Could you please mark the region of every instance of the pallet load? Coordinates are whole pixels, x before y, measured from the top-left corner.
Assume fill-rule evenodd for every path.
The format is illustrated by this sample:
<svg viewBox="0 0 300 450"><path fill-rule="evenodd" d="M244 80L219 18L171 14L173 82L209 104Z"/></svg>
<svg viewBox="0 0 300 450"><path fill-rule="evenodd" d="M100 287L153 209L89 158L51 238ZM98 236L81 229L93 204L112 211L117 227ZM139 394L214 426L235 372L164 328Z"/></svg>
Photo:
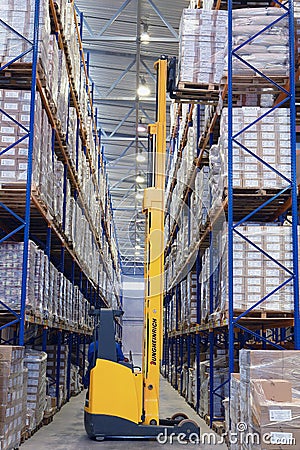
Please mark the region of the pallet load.
<svg viewBox="0 0 300 450"><path fill-rule="evenodd" d="M195 9L184 9L181 20L179 33L180 37L179 52L179 68L178 72L179 76L178 85L183 84L186 88L191 83L203 85L219 85L224 69L224 58L223 58L226 41L227 31L227 11L223 11Z"/></svg>
<svg viewBox="0 0 300 450"><path fill-rule="evenodd" d="M39 426L42 421L46 404L46 377L47 355L46 353L35 350L26 350L24 360L24 364L28 371L27 400L27 430L32 431Z"/></svg>
<svg viewBox="0 0 300 450"><path fill-rule="evenodd" d="M24 347L16 346L0 345L0 371L1 375L0 380L0 450L10 450L20 446L21 434L23 424L23 398L26 393L26 387L24 384L24 368L23 363L24 351Z"/></svg>
<svg viewBox="0 0 300 450"><path fill-rule="evenodd" d="M270 112L268 108L253 107L233 108L233 134L236 134L263 115L265 116L235 139L241 144L233 143L233 188L240 189L279 189L287 186L291 174L290 155L290 116L289 109L281 108ZM211 146L210 157L210 184L212 196L212 207L220 204L223 198L224 191L228 186L228 169L227 165L228 149L227 131L228 127L228 109L223 108L221 116L220 129L220 137L217 145Z"/></svg>
<svg viewBox="0 0 300 450"><path fill-rule="evenodd" d="M60 388L59 403L56 407L60 408L66 400L67 390L67 369L68 351L68 347L62 344L60 354L60 365L59 370ZM57 376L57 366L58 362L57 353L57 346L53 345L47 345L47 357L48 355L47 364L47 375L50 380L56 380ZM56 385L52 384L48 393L52 397L56 397Z"/></svg>
<svg viewBox="0 0 300 450"><path fill-rule="evenodd" d="M300 379L299 374L300 352L291 350L248 350L242 349L240 353L240 415L241 421L249 424L247 432L256 433L260 439L267 433L270 437L270 441L259 446L248 444L247 448L268 450L280 448L295 448L300 439L299 427L300 405ZM278 446L277 438L285 439L285 445ZM242 450L246 449L245 445Z"/></svg>
<svg viewBox="0 0 300 450"><path fill-rule="evenodd" d="M239 232L247 239L254 243L258 247L256 248L235 233L233 241L233 268L235 282L233 288L233 306L236 313L248 310L265 297L270 295L252 310L252 314L262 315L272 313L273 315L294 314L293 284L289 281L289 274L288 270L292 270L293 261L291 227L287 226L259 225L239 226ZM216 279L214 285L214 318L221 314L226 316L228 309L228 279L227 232L227 224L224 224L223 230L217 236L214 242L216 249L220 251L215 255L219 263L219 270L214 273ZM273 292L277 287L282 285L282 287ZM218 248L216 243L218 240Z"/></svg>
<svg viewBox="0 0 300 450"><path fill-rule="evenodd" d="M236 53L245 61L253 66L264 74L272 77L272 75L287 76L289 68L288 56L289 52L289 29L288 18L285 17L269 28L262 34L241 47ZM270 7L268 8L255 8L255 14L251 8L233 10L232 15L233 47L237 47L245 42L266 27L281 17L285 12L282 8ZM253 70L244 63L235 58L233 60L233 74L246 76L254 74ZM250 80L247 80L248 85Z"/></svg>

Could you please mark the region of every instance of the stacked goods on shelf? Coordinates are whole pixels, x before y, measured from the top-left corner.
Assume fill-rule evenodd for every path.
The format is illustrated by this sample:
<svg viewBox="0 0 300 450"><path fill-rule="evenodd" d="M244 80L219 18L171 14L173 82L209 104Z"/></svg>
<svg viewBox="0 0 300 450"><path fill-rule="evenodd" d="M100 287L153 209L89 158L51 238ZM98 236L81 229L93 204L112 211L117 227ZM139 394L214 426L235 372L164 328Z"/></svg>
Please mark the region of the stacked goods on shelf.
<svg viewBox="0 0 300 450"><path fill-rule="evenodd" d="M278 76L288 76L289 64L288 58L289 50L289 27L288 18L286 17L269 28L262 34L237 50L237 55L242 58L245 62L250 64L267 76L277 75ZM237 47L269 25L281 17L286 12L281 8L270 7L268 8L255 8L255 15L252 8L232 10L233 47ZM255 74L254 70L234 57L233 62L233 74L245 76Z"/></svg>
<svg viewBox="0 0 300 450"><path fill-rule="evenodd" d="M60 408L66 399L67 393L67 369L68 351L68 347L65 345L61 345L60 358L59 376L60 384L60 390L59 403L58 408ZM50 380L56 380L57 369L58 359L57 350L57 346L51 345L47 345L47 375ZM56 397L56 386L55 384L49 387L48 394L52 397Z"/></svg>
<svg viewBox="0 0 300 450"><path fill-rule="evenodd" d="M179 68L178 72L179 82L190 82L200 84L212 84L219 85L224 68L224 58L223 58L226 41L227 31L227 11L211 11L199 9L184 9L183 12L180 25L179 64Z"/></svg>
<svg viewBox="0 0 300 450"><path fill-rule="evenodd" d="M273 290L288 280L291 274L286 270L292 270L293 261L291 227L271 225L262 226L258 225L240 226L238 231L262 251L255 248L244 239L235 234L233 241L233 255L234 277L235 281L233 289L234 309L238 311L244 311L250 308L269 294L267 299L255 306L254 311L280 311L291 314L294 310L293 287L291 281L272 294ZM225 223L221 233L217 234L216 240L219 246L220 271L217 273L214 294L214 316L228 311L228 289L227 248L225 244L227 240L227 227ZM270 258L264 255L269 254Z"/></svg>
<svg viewBox="0 0 300 450"><path fill-rule="evenodd" d="M208 167L204 167L200 170L197 169L193 188L191 192L190 207L183 203L181 212L177 221L180 226L175 240L172 245L170 253L166 259L166 279L167 287L171 285L177 275L184 276L181 272L183 267L193 251L207 222L210 202L210 195L208 181ZM181 196L176 197L177 192L176 187L180 185L177 183L172 195L172 199L170 205L170 210L174 215L180 207L182 192L181 188ZM192 266L195 260L191 261Z"/></svg>
<svg viewBox="0 0 300 450"><path fill-rule="evenodd" d="M47 355L46 353L35 350L25 350L24 364L28 371L27 398L27 430L32 431L40 424L43 418L45 407L46 409L46 377Z"/></svg>
<svg viewBox="0 0 300 450"><path fill-rule="evenodd" d="M89 304L77 287L72 285L71 282L50 263L48 258L33 242L29 241L29 254L27 270L27 279L26 308L27 314L32 315L41 320L47 320L49 324L55 325L62 324L74 330L83 329L90 332L92 328L91 318L88 314ZM14 310L20 309L20 304L22 281L22 271L23 243L11 242L5 242L0 247L0 297L4 299L7 306ZM0 309L7 312L6 308L2 305Z"/></svg>
<svg viewBox="0 0 300 450"><path fill-rule="evenodd" d="M34 20L35 2L30 0L18 2L0 0L1 16L1 20L9 24L13 24L13 28L23 37L23 39L2 23L0 36L1 58L1 66L7 63L23 53L26 52L17 62L26 63L32 63L32 52L27 53L31 47L30 42L33 42L34 28ZM39 30L38 29L39 58L46 73L48 66L48 53L50 30L49 0L41 0L40 5Z"/></svg>
<svg viewBox="0 0 300 450"><path fill-rule="evenodd" d="M76 395L80 393L82 389L83 386L81 382L81 377L79 373L79 367L73 364L71 364L71 377L70 375L71 382L70 389L71 395Z"/></svg>
<svg viewBox="0 0 300 450"><path fill-rule="evenodd" d="M279 434L283 437L295 439L296 441L300 439L299 432L300 394L299 373L298 369L299 365L300 355L299 351L279 350L246 350L242 349L240 353L240 415L241 421L249 424L248 428L248 432L258 433L261 439L266 432L271 436L271 442L264 448L276 448L271 445L272 438ZM292 448L296 445L294 441L294 445L286 445L283 447Z"/></svg>
<svg viewBox="0 0 300 450"><path fill-rule="evenodd" d="M240 407L241 398L240 385L240 373L232 373L230 379L230 389L229 406L231 425L231 431L236 432L238 424L241 422ZM232 443L230 449L233 450L239 450L239 445ZM227 419L227 429L229 429L229 422Z"/></svg>
<svg viewBox="0 0 300 450"><path fill-rule="evenodd" d="M5 242L0 245L0 297L12 310L19 309L21 296L22 284L22 272L23 250L23 243L11 243ZM29 248L29 254L27 266L26 306L27 313L31 313L36 309L35 298L35 289L37 285L35 278L35 260L36 246L30 241ZM9 311L1 305L1 309L7 312Z"/></svg>
<svg viewBox="0 0 300 450"><path fill-rule="evenodd" d="M43 67L45 76L42 81L52 117L63 145L66 140L66 153L71 159L70 163L74 171L74 175L79 181L82 198L85 204L71 197L71 187L68 180L66 186L66 192L63 192L64 164L58 160L54 151L54 134L47 115L42 108L40 94L36 93L35 106L35 124L33 156L33 174L32 178L34 191L44 203L51 219L57 222L67 238L76 246L80 262L89 277L98 282L98 269L101 259L92 238L87 236L94 233L90 226L97 232L98 236L102 236L101 212L109 203L106 172L101 162L99 145L97 141L87 92L85 75L80 60L80 46L74 20L74 5L61 0L58 10L59 36L50 34L55 27L53 22L50 27L49 4L48 0L42 0L41 5L39 27L39 61ZM26 182L27 176L28 131L29 127L30 91L14 90L13 85L4 91L0 90L0 108L8 114L2 113L0 123L0 144L2 154L0 164L0 182ZM22 4L3 4L1 8L2 20L32 41L35 3L28 0ZM25 50L24 45L30 49L27 41L23 40L2 24L1 43L5 51L5 62L16 57ZM104 253L108 260L106 267L111 283L114 275L116 279L115 292L118 291L120 276L117 248L114 235L112 235L110 248L107 242L103 242ZM32 51L16 61L32 62ZM69 105L69 93L71 88L72 99L77 99L77 109ZM64 219L63 202L64 196L68 207ZM115 260L115 269L112 264L111 257ZM112 298L110 285L107 290ZM91 220L92 226L88 221L88 214ZM85 255L89 255L86 261ZM5 151L8 146L12 147Z"/></svg>
<svg viewBox="0 0 300 450"><path fill-rule="evenodd" d="M200 394L199 413L202 417L209 416L211 411L210 404L210 379L209 375L210 367L210 362L211 361L207 360L200 363ZM229 387L226 381L228 378L228 362L227 357L220 354L214 360L214 387L223 385L218 391L218 395L222 396L224 398L228 396L229 391ZM222 417L224 413L222 407L219 397L214 396L214 417ZM222 350L218 350L218 352L222 353Z"/></svg>
<svg viewBox="0 0 300 450"><path fill-rule="evenodd" d="M233 108L233 133L235 134L266 113L265 116L247 130L239 135L236 140L254 154L252 155L235 142L233 146L233 188L253 188L257 189L274 188L281 188L287 185L287 181L279 174L283 174L288 180L290 176L290 120L289 109L280 108L268 113L269 109L256 107ZM228 119L228 110L224 107L221 114L220 135L218 145L212 147L210 153L210 183L213 206L219 204L222 199L224 188L228 187L227 174L227 165L228 143L227 139ZM276 169L277 173L270 168ZM259 158L265 162L261 162Z"/></svg>
<svg viewBox="0 0 300 450"><path fill-rule="evenodd" d="M200 273L200 277L199 281L200 285L200 299L201 323L203 324L208 321L208 316L210 312L210 254L210 250L206 249L202 257L202 269Z"/></svg>
<svg viewBox="0 0 300 450"><path fill-rule="evenodd" d="M21 432L24 425L23 406L23 399L26 394L26 387L25 385L23 360L24 354L24 347L3 345L0 348L0 370L1 374L0 381L0 409L1 413L0 422L0 446L1 450L6 450L19 447L21 436Z"/></svg>

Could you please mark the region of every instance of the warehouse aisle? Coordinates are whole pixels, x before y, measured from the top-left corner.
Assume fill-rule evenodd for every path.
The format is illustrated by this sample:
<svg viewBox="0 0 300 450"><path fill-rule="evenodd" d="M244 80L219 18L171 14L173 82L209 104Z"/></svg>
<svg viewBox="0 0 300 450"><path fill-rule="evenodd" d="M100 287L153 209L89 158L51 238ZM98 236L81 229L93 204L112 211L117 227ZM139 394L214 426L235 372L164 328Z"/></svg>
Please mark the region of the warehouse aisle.
<svg viewBox="0 0 300 450"><path fill-rule="evenodd" d="M124 446L124 442L120 441L113 441L95 442L90 440L85 434L83 423L83 408L85 392L80 395L72 399L68 405L64 406L60 412L55 415L53 422L49 425L42 428L30 439L21 446L21 449L44 450L51 448L54 450L88 450L96 447L107 450L121 450ZM203 420L199 418L180 395L170 385L166 380L162 379L161 390L161 416L166 417L175 412L184 412L192 419L197 421L201 428L202 433L211 431ZM155 441L126 441L126 447L131 449L150 448L154 449L165 448L182 448L183 444L177 442L172 444L160 444ZM206 450L211 449L227 449L225 444L217 445L201 445L196 447ZM194 447L193 443L189 445Z"/></svg>

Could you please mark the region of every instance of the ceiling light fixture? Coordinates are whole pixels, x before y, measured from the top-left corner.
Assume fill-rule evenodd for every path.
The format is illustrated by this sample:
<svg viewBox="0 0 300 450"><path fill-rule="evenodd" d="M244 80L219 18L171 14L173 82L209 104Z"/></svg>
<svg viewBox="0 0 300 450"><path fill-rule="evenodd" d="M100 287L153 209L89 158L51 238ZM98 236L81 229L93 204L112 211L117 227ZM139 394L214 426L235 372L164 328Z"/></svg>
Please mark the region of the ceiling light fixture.
<svg viewBox="0 0 300 450"><path fill-rule="evenodd" d="M143 30L140 36L141 42L146 45L149 44L150 40L150 36L148 32L149 25L145 22L142 22L143 28Z"/></svg>
<svg viewBox="0 0 300 450"><path fill-rule="evenodd" d="M139 174L136 178L136 182L139 183L143 183L145 181L144 177Z"/></svg>
<svg viewBox="0 0 300 450"><path fill-rule="evenodd" d="M140 79L140 84L137 90L138 95L141 96L149 96L151 92L149 87L148 86L144 76L141 76Z"/></svg>
<svg viewBox="0 0 300 450"><path fill-rule="evenodd" d="M138 200L142 200L143 198L143 194L141 192L137 192L136 195L136 199Z"/></svg>
<svg viewBox="0 0 300 450"><path fill-rule="evenodd" d="M140 119L138 124L137 131L139 132L143 132L147 131L147 127L146 126L143 122L142 119Z"/></svg>
<svg viewBox="0 0 300 450"><path fill-rule="evenodd" d="M146 158L142 153L141 151L140 153L138 153L136 157L136 161L140 163L144 162L146 159Z"/></svg>

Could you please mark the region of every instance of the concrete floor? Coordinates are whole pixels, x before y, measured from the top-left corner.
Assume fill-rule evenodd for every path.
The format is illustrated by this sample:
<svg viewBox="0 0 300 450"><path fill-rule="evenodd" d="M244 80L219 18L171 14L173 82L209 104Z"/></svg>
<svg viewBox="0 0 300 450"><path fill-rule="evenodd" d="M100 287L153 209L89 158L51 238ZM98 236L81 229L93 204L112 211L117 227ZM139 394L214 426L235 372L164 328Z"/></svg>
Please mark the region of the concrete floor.
<svg viewBox="0 0 300 450"><path fill-rule="evenodd" d="M96 442L91 440L86 436L83 423L83 408L85 396L85 391L81 394L74 398L55 415L52 423L47 426L42 427L38 432L21 446L21 450L31 449L40 450L49 450L49 448L55 450L87 450L97 448L107 450L122 450L125 445L127 449L135 450L148 448L155 450L164 448L175 449L183 448L183 444L177 442L162 444L155 441L110 441ZM161 382L161 404L160 409L162 418L169 417L177 412L183 412L187 414L189 418L195 420L199 425L202 433L210 433L211 431L206 424L185 401L171 386L164 378ZM203 450L214 449L227 449L225 444L212 444L196 445ZM218 443L220 438L213 433L214 437ZM188 443L189 447L195 448L194 444Z"/></svg>

